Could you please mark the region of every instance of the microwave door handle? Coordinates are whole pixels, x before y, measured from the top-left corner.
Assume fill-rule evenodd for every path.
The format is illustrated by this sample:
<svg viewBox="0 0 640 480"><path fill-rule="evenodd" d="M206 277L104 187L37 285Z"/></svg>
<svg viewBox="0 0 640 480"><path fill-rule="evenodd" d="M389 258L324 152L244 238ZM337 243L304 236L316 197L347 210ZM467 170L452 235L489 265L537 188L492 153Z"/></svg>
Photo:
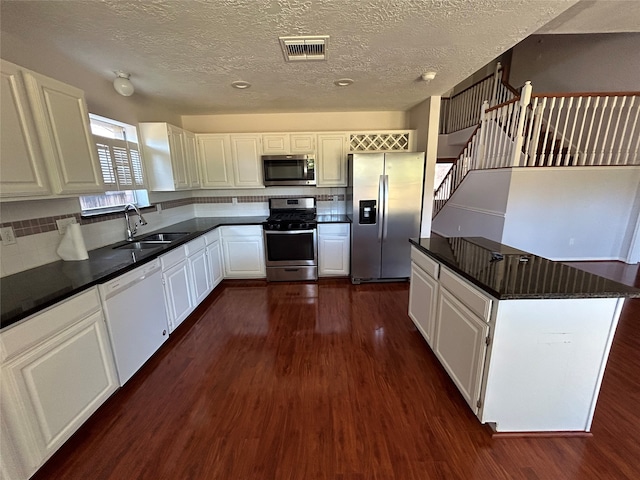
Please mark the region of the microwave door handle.
<svg viewBox="0 0 640 480"><path fill-rule="evenodd" d="M303 175L305 180L309 179L308 178L308 163L305 159L303 162Z"/></svg>
<svg viewBox="0 0 640 480"><path fill-rule="evenodd" d="M384 202L385 193L384 188L384 175L380 175L379 179L378 200L377 216L378 230L378 241L381 242L383 237L383 219L382 215Z"/></svg>

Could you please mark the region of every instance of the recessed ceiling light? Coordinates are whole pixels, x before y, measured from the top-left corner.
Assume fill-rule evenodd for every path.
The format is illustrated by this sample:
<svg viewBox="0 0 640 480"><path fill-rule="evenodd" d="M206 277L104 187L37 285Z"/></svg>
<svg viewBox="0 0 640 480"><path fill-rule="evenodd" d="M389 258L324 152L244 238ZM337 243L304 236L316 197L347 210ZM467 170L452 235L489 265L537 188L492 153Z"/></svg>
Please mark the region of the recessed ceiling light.
<svg viewBox="0 0 640 480"><path fill-rule="evenodd" d="M334 85L342 87L344 87L352 85L354 82L355 81L349 78L343 78L335 81L334 80Z"/></svg>
<svg viewBox="0 0 640 480"><path fill-rule="evenodd" d="M234 88L241 89L246 89L250 87L252 85L248 82L239 80L231 83L231 84Z"/></svg>

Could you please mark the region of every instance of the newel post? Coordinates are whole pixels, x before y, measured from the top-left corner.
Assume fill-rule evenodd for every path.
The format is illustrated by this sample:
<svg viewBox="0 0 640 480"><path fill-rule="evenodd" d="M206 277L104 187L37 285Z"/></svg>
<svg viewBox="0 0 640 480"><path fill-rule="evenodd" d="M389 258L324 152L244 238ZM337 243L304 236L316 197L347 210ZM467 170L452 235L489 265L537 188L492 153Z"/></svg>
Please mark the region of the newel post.
<svg viewBox="0 0 640 480"><path fill-rule="evenodd" d="M475 164L478 166L474 169L485 169L485 146L486 138L485 138L487 129L486 120L486 112L489 107L489 103L486 99L482 104L481 109L479 129L478 135L478 139L477 158Z"/></svg>
<svg viewBox="0 0 640 480"><path fill-rule="evenodd" d="M524 140L524 125L526 117L526 112L530 102L532 89L531 82L527 81L523 87L521 93L519 105L519 112L517 128L513 144L512 156L510 164L512 166L519 166L522 155L522 148Z"/></svg>
<svg viewBox="0 0 640 480"><path fill-rule="evenodd" d="M500 103L498 98L499 86L501 82L501 71L502 67L500 62L497 62L494 73L493 83L492 90L492 96L490 100L492 107Z"/></svg>

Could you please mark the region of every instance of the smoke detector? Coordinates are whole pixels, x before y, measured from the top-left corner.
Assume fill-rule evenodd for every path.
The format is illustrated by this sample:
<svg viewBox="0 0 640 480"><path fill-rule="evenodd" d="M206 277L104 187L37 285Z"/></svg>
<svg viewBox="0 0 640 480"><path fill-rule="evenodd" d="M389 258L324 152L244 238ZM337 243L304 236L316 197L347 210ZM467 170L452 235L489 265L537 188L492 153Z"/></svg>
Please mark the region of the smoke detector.
<svg viewBox="0 0 640 480"><path fill-rule="evenodd" d="M320 36L308 36L286 37L279 37L285 60L289 62L300 61L317 61L326 60L326 51L329 39L328 35Z"/></svg>

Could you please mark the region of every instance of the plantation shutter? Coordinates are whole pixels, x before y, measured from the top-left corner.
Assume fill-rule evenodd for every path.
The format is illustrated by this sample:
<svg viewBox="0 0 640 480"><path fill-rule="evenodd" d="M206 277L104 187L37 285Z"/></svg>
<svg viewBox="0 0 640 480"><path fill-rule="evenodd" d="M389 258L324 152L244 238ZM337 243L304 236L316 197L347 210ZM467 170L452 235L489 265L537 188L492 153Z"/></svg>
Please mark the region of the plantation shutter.
<svg viewBox="0 0 640 480"><path fill-rule="evenodd" d="M118 191L123 190L132 190L145 188L144 176L141 156L137 144L118 139L108 138L94 135L94 139L97 147L100 164L106 189Z"/></svg>

